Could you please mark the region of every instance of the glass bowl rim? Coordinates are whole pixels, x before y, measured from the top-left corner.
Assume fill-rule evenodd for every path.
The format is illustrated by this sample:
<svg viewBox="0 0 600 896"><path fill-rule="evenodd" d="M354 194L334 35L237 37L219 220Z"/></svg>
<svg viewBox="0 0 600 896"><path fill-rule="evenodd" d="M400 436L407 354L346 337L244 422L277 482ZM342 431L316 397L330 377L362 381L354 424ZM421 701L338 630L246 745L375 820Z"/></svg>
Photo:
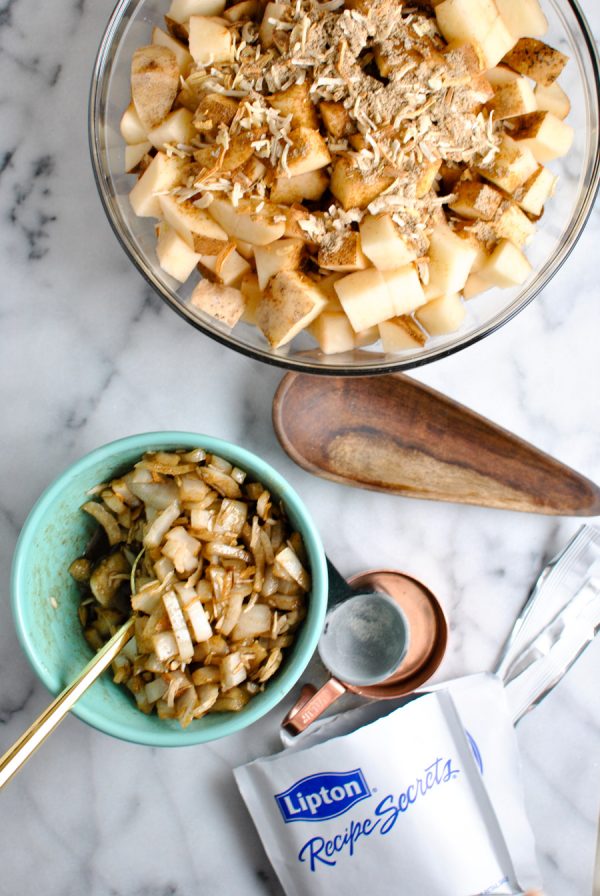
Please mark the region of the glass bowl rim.
<svg viewBox="0 0 600 896"><path fill-rule="evenodd" d="M128 7L136 8L146 0L117 0L102 37L93 67L88 106L88 140L94 178L104 211L115 236L131 262L161 299L181 317L195 328L225 346L255 360L287 370L326 376L369 376L411 370L450 356L476 343L500 329L531 303L545 288L566 262L576 245L592 212L600 184L600 138L596 144L590 179L580 199L580 207L570 222L571 232L550 257L538 282L531 286L524 297L518 297L506 308L476 330L458 339L451 345L425 350L417 356L401 360L379 361L376 355L371 363L345 365L326 362L316 363L310 359L303 360L301 353L293 358L275 354L267 345L263 348L253 346L231 334L224 333L202 321L160 284L136 243L120 226L112 205L112 195L107 186L101 159L102 145L97 121L103 87L110 72L115 49L114 38ZM562 0L573 12L591 64L595 89L596 126L600 129L600 54L586 18L577 0Z"/></svg>

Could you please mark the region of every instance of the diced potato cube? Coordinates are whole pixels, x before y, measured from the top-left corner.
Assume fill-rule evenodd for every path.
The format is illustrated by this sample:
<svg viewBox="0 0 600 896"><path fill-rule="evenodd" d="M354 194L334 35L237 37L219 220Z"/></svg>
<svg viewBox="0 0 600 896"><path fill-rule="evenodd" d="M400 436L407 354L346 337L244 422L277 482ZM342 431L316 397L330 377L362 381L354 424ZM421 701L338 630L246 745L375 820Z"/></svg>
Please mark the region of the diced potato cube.
<svg viewBox="0 0 600 896"><path fill-rule="evenodd" d="M488 167L475 169L479 174L486 179L510 194L527 181L537 169L538 165L535 157L529 148L524 145L520 145L506 135L501 140L498 152Z"/></svg>
<svg viewBox="0 0 600 896"><path fill-rule="evenodd" d="M511 51L505 55L503 62L521 74L544 86L549 86L557 79L568 61L568 57L562 53L541 41L534 38L524 37L519 40Z"/></svg>
<svg viewBox="0 0 600 896"><path fill-rule="evenodd" d="M530 274L532 269L527 259L520 249L507 240L502 240L492 253L486 265L478 272L478 276L494 286L505 288L522 284Z"/></svg>
<svg viewBox="0 0 600 896"><path fill-rule="evenodd" d="M159 195L158 201L162 215L167 223L199 254L217 254L224 249L228 241L228 234L213 219L206 210L197 208L190 200L179 202L173 195Z"/></svg>
<svg viewBox="0 0 600 896"><path fill-rule="evenodd" d="M347 272L365 269L368 265L368 260L362 252L360 234L354 231L344 231L330 238L326 243L321 244L318 255L318 263L321 268L337 272Z"/></svg>
<svg viewBox="0 0 600 896"><path fill-rule="evenodd" d="M418 274L414 265L410 264L396 270L382 272L385 281L390 295L395 317L409 314L425 303L426 299Z"/></svg>
<svg viewBox="0 0 600 896"><path fill-rule="evenodd" d="M538 111L549 111L558 118L562 120L566 118L570 112L571 106L569 98L559 84L555 82L549 86L536 85L534 92Z"/></svg>
<svg viewBox="0 0 600 896"><path fill-rule="evenodd" d="M244 311L244 298L240 290L230 287L210 282L202 279L195 288L190 299L190 303L193 307L206 313L230 327L234 327L241 317Z"/></svg>
<svg viewBox="0 0 600 896"><path fill-rule="evenodd" d="M179 70L175 54L165 46L149 45L137 49L133 54L131 66L131 91L133 103L140 120L146 131L156 127L166 116L171 109L179 88Z"/></svg>
<svg viewBox="0 0 600 896"><path fill-rule="evenodd" d="M173 0L167 13L167 17L177 23L182 24L187 23L192 16L217 16L221 15L225 7L225 0Z"/></svg>
<svg viewBox="0 0 600 896"><path fill-rule="evenodd" d="M288 205L305 200L319 200L329 185L329 179L323 168L290 177L278 177L272 185L270 195L271 201Z"/></svg>
<svg viewBox="0 0 600 896"><path fill-rule="evenodd" d="M349 274L335 283L334 288L340 300L342 306L355 332L364 330L394 316L394 306L391 293L385 280L382 272L370 268L365 270Z"/></svg>
<svg viewBox="0 0 600 896"><path fill-rule="evenodd" d="M462 239L451 230L445 223L438 222L431 233L429 251L429 286L430 294L446 295L458 293L463 287L471 270L477 254L477 250L469 241Z"/></svg>
<svg viewBox="0 0 600 896"><path fill-rule="evenodd" d="M273 46L273 38L276 26L272 23L276 20L286 21L291 8L286 4L274 2L268 2L265 7L263 17L259 31L259 38L263 49L267 49Z"/></svg>
<svg viewBox="0 0 600 896"><path fill-rule="evenodd" d="M324 354L334 354L354 350L356 335L345 313L324 310L309 327L310 334L315 338Z"/></svg>
<svg viewBox="0 0 600 896"><path fill-rule="evenodd" d="M254 254L259 285L261 290L265 290L270 279L280 271L298 269L304 249L304 244L301 239L280 239L265 246L254 246Z"/></svg>
<svg viewBox="0 0 600 896"><path fill-rule="evenodd" d="M252 132L243 132L230 138L229 144L220 163L220 170L225 173L234 171L249 162L253 158L254 150L252 143L256 138L256 134Z"/></svg>
<svg viewBox="0 0 600 896"><path fill-rule="evenodd" d="M315 284L307 276L295 271L281 271L271 279L256 309L256 322L271 345L276 348L289 343L298 333L309 325L324 309L326 300Z"/></svg>
<svg viewBox="0 0 600 896"><path fill-rule="evenodd" d="M375 325L357 333L355 333L355 348L359 348L371 345L379 341L380 337L378 326Z"/></svg>
<svg viewBox="0 0 600 896"><path fill-rule="evenodd" d="M431 336L438 336L456 331L461 325L466 314L466 310L459 294L455 293L445 295L429 302L420 308L416 313L417 320Z"/></svg>
<svg viewBox="0 0 600 896"><path fill-rule="evenodd" d="M169 113L166 117L159 125L148 132L148 138L155 147L160 150L165 150L168 144L176 146L180 144L189 145L191 140L196 136L196 132L193 126L193 116L191 112L183 107Z"/></svg>
<svg viewBox="0 0 600 896"><path fill-rule="evenodd" d="M415 184L416 195L418 199L423 198L430 191L434 184L437 175L441 166L441 159L426 162L421 166L418 177Z"/></svg>
<svg viewBox="0 0 600 896"><path fill-rule="evenodd" d="M400 268L416 259L416 252L413 247L408 244L397 228L389 214L374 215L366 214L360 223L359 227L363 252L376 268L382 271Z"/></svg>
<svg viewBox="0 0 600 896"><path fill-rule="evenodd" d="M388 175L374 173L366 177L350 158L342 156L336 159L333 166L330 187L331 192L335 196L346 211L352 208L364 209L384 190L393 183L394 178Z"/></svg>
<svg viewBox="0 0 600 896"><path fill-rule="evenodd" d="M281 163L277 174L288 176L295 176L316 170L327 166L331 161L331 157L325 141L318 130L306 127L298 127L289 132L290 145L285 165Z"/></svg>
<svg viewBox="0 0 600 896"><path fill-rule="evenodd" d="M266 101L283 116L292 115L292 129L304 127L312 129L319 129L319 120L315 106L310 96L310 84L308 80L301 84L295 84L285 90L266 97Z"/></svg>
<svg viewBox="0 0 600 896"><path fill-rule="evenodd" d="M515 38L526 37L540 37L546 33L548 26L547 20L540 7L539 0L495 0L499 12L510 32Z"/></svg>
<svg viewBox="0 0 600 896"><path fill-rule="evenodd" d="M257 211L257 203L251 200L242 200L236 207L228 199L221 199L215 198L208 209L210 215L230 236L250 243L254 245L266 245L282 237L286 226L285 222L273 221L273 216L278 210L276 206L271 207L266 203L262 203L263 207L261 211Z"/></svg>
<svg viewBox="0 0 600 896"><path fill-rule="evenodd" d="M530 242L535 232L535 225L519 207L513 200L508 200L503 202L494 219L492 226L499 239L505 238L517 246L522 247Z"/></svg>
<svg viewBox="0 0 600 896"><path fill-rule="evenodd" d="M521 77L519 74L509 67L505 65L498 65L486 71L485 76L488 81L494 89L494 90L512 83Z"/></svg>
<svg viewBox="0 0 600 896"><path fill-rule="evenodd" d="M134 172L144 157L152 149L152 144L148 141L137 144L130 144L125 147L125 170L128 174Z"/></svg>
<svg viewBox="0 0 600 896"><path fill-rule="evenodd" d="M477 219L487 221L493 219L502 201L502 194L491 186L482 182L465 180L458 183L453 191L455 198L449 204L449 208L461 217L471 220Z"/></svg>
<svg viewBox="0 0 600 896"><path fill-rule="evenodd" d="M515 42L500 17L494 0L445 0L434 7L439 29L447 42L460 41L472 43L482 51L484 68L492 68L511 49Z"/></svg>
<svg viewBox="0 0 600 896"><path fill-rule="evenodd" d="M123 138L127 144L136 145L147 141L147 129L142 123L138 115L132 101L125 111L120 122L120 131Z"/></svg>
<svg viewBox="0 0 600 896"><path fill-rule="evenodd" d="M192 16L189 21L189 50L196 64L201 65L231 61L233 51L230 31L220 19L207 16Z"/></svg>
<svg viewBox="0 0 600 896"><path fill-rule="evenodd" d="M230 245L229 251L225 250L217 256L211 255L200 256L199 263L199 268L201 272L207 279L214 280L226 286L239 287L244 276L251 271L250 264Z"/></svg>
<svg viewBox="0 0 600 896"><path fill-rule="evenodd" d="M157 45L164 46L171 50L174 54L179 68L180 75L185 78L193 64L193 60L185 45L160 28L154 27L152 33L152 43Z"/></svg>
<svg viewBox="0 0 600 896"><path fill-rule="evenodd" d="M534 112L515 119L516 129L511 132L512 137L519 146L528 148L539 163L544 163L566 155L570 149L574 138L574 130L570 125L548 112Z"/></svg>
<svg viewBox="0 0 600 896"><path fill-rule="evenodd" d="M180 159L173 157L167 157L165 153L158 152L129 194L130 202L136 214L143 217L161 217L161 208L157 194L179 185L183 176L184 164Z"/></svg>
<svg viewBox="0 0 600 896"><path fill-rule="evenodd" d="M322 101L319 105L319 109L325 128L331 136L337 139L349 136L356 129L348 111L341 102Z"/></svg>
<svg viewBox="0 0 600 896"><path fill-rule="evenodd" d="M488 281L484 279L477 273L472 273L469 277L463 289L463 297L465 300L469 300L492 288L492 284Z"/></svg>
<svg viewBox="0 0 600 896"><path fill-rule="evenodd" d="M483 68L483 62L479 48L471 42L465 41L451 41L443 51L444 60L448 70L448 75L444 77L444 83L450 86L468 84L470 76L479 74Z"/></svg>
<svg viewBox="0 0 600 896"><path fill-rule="evenodd" d="M260 7L258 0L241 0L223 12L223 17L228 21L234 23L240 21L253 20L256 16Z"/></svg>
<svg viewBox="0 0 600 896"><path fill-rule="evenodd" d="M177 280L182 283L186 281L194 270L201 257L180 237L178 233L166 224L162 223L159 228L159 234L156 247L156 251L160 266L164 271Z"/></svg>
<svg viewBox="0 0 600 896"><path fill-rule="evenodd" d="M233 98L216 93L209 93L201 96L198 103L195 106L195 112L193 122L196 129L200 131L212 131L217 129L220 124L230 125L238 109L239 103Z"/></svg>
<svg viewBox="0 0 600 896"><path fill-rule="evenodd" d="M555 190L557 181L557 177L541 165L528 181L514 193L515 199L521 208L529 214L538 217L543 213L544 205L548 198L552 196Z"/></svg>
<svg viewBox="0 0 600 896"><path fill-rule="evenodd" d="M383 350L390 353L424 347L428 337L411 316L406 315L393 318L378 325Z"/></svg>
<svg viewBox="0 0 600 896"><path fill-rule="evenodd" d="M487 104L487 109L493 113L496 120L503 120L535 111L537 106L533 90L525 78L521 77L497 89L494 96Z"/></svg>
<svg viewBox="0 0 600 896"><path fill-rule="evenodd" d="M497 17L490 31L486 36L480 46L485 68L493 67L504 58L507 52L514 46L516 38L510 32L501 17Z"/></svg>

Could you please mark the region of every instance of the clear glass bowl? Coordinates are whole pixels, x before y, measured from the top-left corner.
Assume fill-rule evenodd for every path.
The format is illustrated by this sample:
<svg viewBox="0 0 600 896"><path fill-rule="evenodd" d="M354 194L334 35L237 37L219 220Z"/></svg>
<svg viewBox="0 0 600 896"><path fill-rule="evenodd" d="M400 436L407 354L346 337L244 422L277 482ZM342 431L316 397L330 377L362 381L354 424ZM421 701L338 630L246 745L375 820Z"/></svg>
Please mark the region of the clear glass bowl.
<svg viewBox="0 0 600 896"><path fill-rule="evenodd" d="M572 109L568 120L577 134L569 156L549 166L560 176L556 194L549 203L527 254L535 271L521 288L509 290L494 289L468 302L468 314L460 331L430 340L425 348L398 353L384 353L378 345L337 355L323 355L308 334L300 334L289 347L271 349L258 329L240 322L233 331L189 305L189 298L199 275L193 275L183 287L160 269L155 255L155 220L135 217L127 196L136 179L124 173L124 143L119 131L120 118L130 99L130 62L135 48L150 43L152 26L164 24L163 16L169 4L164 0L119 0L100 44L92 80L89 109L89 130L92 161L100 197L115 234L134 264L165 301L192 325L231 348L262 361L305 372L344 375L372 374L411 368L458 351L494 331L524 308L545 286L570 254L590 214L600 179L599 121L600 97L599 60L593 37L576 0L541 0L550 25L545 41L569 55L570 61L559 81L571 99Z"/></svg>

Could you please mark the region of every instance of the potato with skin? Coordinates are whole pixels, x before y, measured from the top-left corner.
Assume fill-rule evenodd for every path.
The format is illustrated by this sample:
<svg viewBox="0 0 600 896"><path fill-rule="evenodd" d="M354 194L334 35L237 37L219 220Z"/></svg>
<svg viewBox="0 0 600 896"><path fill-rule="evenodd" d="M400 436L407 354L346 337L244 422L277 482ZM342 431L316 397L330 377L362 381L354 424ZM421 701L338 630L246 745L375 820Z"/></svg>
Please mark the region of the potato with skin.
<svg viewBox="0 0 600 896"><path fill-rule="evenodd" d="M171 109L179 88L179 67L174 53L166 47L157 45L150 45L136 49L133 55L131 67L131 90L133 104L143 126L148 131L160 124Z"/></svg>
<svg viewBox="0 0 600 896"><path fill-rule="evenodd" d="M541 41L534 38L525 37L520 39L511 51L505 55L502 61L518 73L527 77L544 86L549 86L558 78L568 61L568 57L560 52Z"/></svg>
<svg viewBox="0 0 600 896"><path fill-rule="evenodd" d="M347 272L365 269L369 263L362 250L360 236L357 231L345 231L337 235L335 239L320 247L318 257L318 263L321 268L337 272Z"/></svg>
<svg viewBox="0 0 600 896"><path fill-rule="evenodd" d="M427 336L414 319L409 315L402 315L383 322L378 325L379 333L384 351L392 353L407 350L420 348L424 346L427 340Z"/></svg>
<svg viewBox="0 0 600 896"><path fill-rule="evenodd" d="M169 113L159 125L148 132L148 139L157 149L165 151L167 145L177 146L178 144L189 145L191 140L196 136L196 132L193 126L193 117L191 112L184 108L180 108Z"/></svg>
<svg viewBox="0 0 600 896"><path fill-rule="evenodd" d="M502 202L502 194L488 184L478 181L463 180L459 182L453 190L454 198L449 204L449 208L458 215L469 220L480 220L489 221L493 219Z"/></svg>
<svg viewBox="0 0 600 896"><path fill-rule="evenodd" d="M479 277L494 286L505 288L521 285L528 277L532 271L531 265L521 250L508 240L502 240L492 253L489 260L478 273Z"/></svg>
<svg viewBox="0 0 600 896"><path fill-rule="evenodd" d="M390 176L376 173L367 177L359 169L351 158L345 156L341 156L336 158L333 166L330 187L331 192L340 203L343 209L347 211L352 208L365 209L384 190L393 183L394 178Z"/></svg>
<svg viewBox="0 0 600 896"><path fill-rule="evenodd" d="M255 245L266 245L282 237L286 227L285 222L274 222L273 217L278 211L277 207L262 203L263 207L260 212L256 212L256 203L250 200L242 200L236 207L227 199L215 198L208 208L208 213L230 236Z"/></svg>
<svg viewBox="0 0 600 896"><path fill-rule="evenodd" d="M239 106L239 102L232 98L216 93L210 93L202 95L195 109L193 122L196 129L200 131L213 131L217 129L220 124L229 126L235 116Z"/></svg>
<svg viewBox="0 0 600 896"><path fill-rule="evenodd" d="M233 244L229 244L219 255L209 255L199 256L198 267L202 275L211 280L229 287L239 287L244 276L251 271L250 265L235 249Z"/></svg>
<svg viewBox="0 0 600 896"><path fill-rule="evenodd" d="M507 193L511 194L531 177L538 168L538 162L529 148L524 145L520 145L505 134L501 139L498 152L491 163L486 168L480 167L474 170L483 177Z"/></svg>
<svg viewBox="0 0 600 896"><path fill-rule="evenodd" d="M151 149L153 145L148 141L137 144L128 144L125 148L125 169L126 173L135 173L140 170L140 163L144 160ZM150 155L147 159L150 160Z"/></svg>
<svg viewBox="0 0 600 896"><path fill-rule="evenodd" d="M299 128L304 127L314 129L319 129L319 121L316 109L310 97L310 83L306 81L301 84L295 84L285 90L268 96L266 100L271 107L275 109L283 116L292 115L291 128Z"/></svg>
<svg viewBox="0 0 600 896"><path fill-rule="evenodd" d="M562 157L567 154L571 147L574 137L574 131L572 127L549 112L534 112L514 119L515 128L511 133L512 138L519 146L528 148L538 162L543 163Z"/></svg>
<svg viewBox="0 0 600 896"><path fill-rule="evenodd" d="M268 283L272 276L284 270L297 270L300 265L305 245L303 240L291 238L278 240L265 246L255 246L254 255L259 286L261 290L266 289Z"/></svg>
<svg viewBox="0 0 600 896"><path fill-rule="evenodd" d="M164 46L171 50L175 55L179 69L180 75L185 78L188 74L193 64L193 60L191 55L184 44L173 37L158 27L154 27L152 33L152 43L157 45Z"/></svg>
<svg viewBox="0 0 600 896"><path fill-rule="evenodd" d="M271 188L270 195L271 201L288 205L305 200L313 201L321 199L329 184L329 178L323 168L290 177L277 177Z"/></svg>
<svg viewBox="0 0 600 896"><path fill-rule="evenodd" d="M213 219L206 210L197 208L190 200L179 202L173 195L158 195L158 201L163 218L195 251L201 254L217 254L224 249L228 241L228 234Z"/></svg>
<svg viewBox="0 0 600 896"><path fill-rule="evenodd" d="M307 327L325 308L326 300L316 285L307 276L295 271L282 271L272 277L256 309L256 322L273 348L277 348L289 343L299 332Z"/></svg>
<svg viewBox="0 0 600 896"><path fill-rule="evenodd" d="M483 67L487 69L497 64L508 51L514 46L515 40L500 17L494 0L444 0L435 7L435 13L439 29L447 42L458 41L468 42L477 46L482 55Z"/></svg>
<svg viewBox="0 0 600 896"><path fill-rule="evenodd" d="M197 65L206 65L212 63L225 63L231 61L233 52L231 34L228 28L220 18L205 16L192 16L189 21L189 51Z"/></svg>
<svg viewBox="0 0 600 896"><path fill-rule="evenodd" d="M375 216L368 214L362 218L359 227L363 252L375 267L379 270L393 270L411 262L416 259L416 251L410 247L397 228L389 214L383 214Z"/></svg>
<svg viewBox="0 0 600 896"><path fill-rule="evenodd" d="M241 291L235 288L213 283L203 279L195 288L190 299L190 304L195 308L208 314L229 327L234 327L241 317L244 311L245 301Z"/></svg>
<svg viewBox="0 0 600 896"><path fill-rule="evenodd" d="M331 162L331 157L325 141L318 130L302 126L294 129L289 134L289 140L291 141L285 165L281 162L278 169L278 175L295 176L323 168Z"/></svg>
<svg viewBox="0 0 600 896"><path fill-rule="evenodd" d="M537 107L534 92L525 78L520 77L510 83L496 89L494 96L486 105L487 110L493 113L496 120L504 120L535 111Z"/></svg>
<svg viewBox="0 0 600 896"><path fill-rule="evenodd" d="M333 137L338 139L347 137L355 131L355 126L348 111L341 102L320 101L319 106L319 111L325 127L329 134Z"/></svg>

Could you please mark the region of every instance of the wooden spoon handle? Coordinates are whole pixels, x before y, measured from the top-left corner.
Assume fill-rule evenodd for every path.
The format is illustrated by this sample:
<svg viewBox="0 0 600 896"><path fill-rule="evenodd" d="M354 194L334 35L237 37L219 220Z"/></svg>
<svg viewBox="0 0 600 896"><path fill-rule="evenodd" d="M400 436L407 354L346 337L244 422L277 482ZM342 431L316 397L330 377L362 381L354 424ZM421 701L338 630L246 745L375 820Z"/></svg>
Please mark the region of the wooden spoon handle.
<svg viewBox="0 0 600 896"><path fill-rule="evenodd" d="M0 759L0 789L8 782L59 724L75 703L88 688L111 663L133 634L135 620L132 616L90 661L75 680L70 683Z"/></svg>
<svg viewBox="0 0 600 896"><path fill-rule="evenodd" d="M273 424L281 445L294 461L309 472L345 484L411 497L431 499L548 514L589 516L600 514L600 490L594 483L494 423L411 378L401 374L359 378L310 376L290 373L283 378L273 401Z"/></svg>

